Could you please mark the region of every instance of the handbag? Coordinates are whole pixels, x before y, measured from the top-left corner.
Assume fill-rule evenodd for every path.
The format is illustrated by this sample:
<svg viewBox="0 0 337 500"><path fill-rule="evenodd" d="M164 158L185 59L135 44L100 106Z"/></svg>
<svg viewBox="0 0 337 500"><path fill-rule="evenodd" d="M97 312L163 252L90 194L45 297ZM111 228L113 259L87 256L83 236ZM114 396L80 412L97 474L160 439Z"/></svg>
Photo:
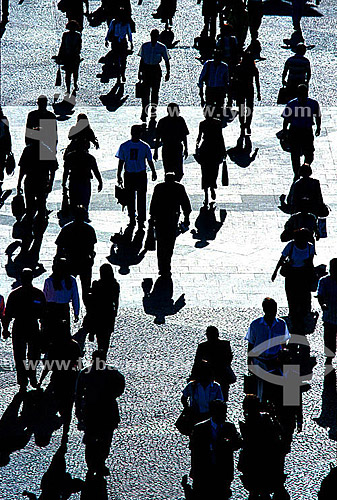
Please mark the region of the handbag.
<svg viewBox="0 0 337 500"><path fill-rule="evenodd" d="M12 152L10 152L7 157L5 163L5 167L6 173L7 175L11 175L14 173L15 167L15 160L14 156Z"/></svg>
<svg viewBox="0 0 337 500"><path fill-rule="evenodd" d="M279 139L281 148L286 152L290 152L291 150L289 140L289 136L287 132L286 133L282 130L280 130L277 134L276 132L276 137Z"/></svg>
<svg viewBox="0 0 337 500"><path fill-rule="evenodd" d="M153 222L150 219L149 223L147 237L145 243L145 250L149 251L153 251L156 249L156 245L155 230Z"/></svg>
<svg viewBox="0 0 337 500"><path fill-rule="evenodd" d="M62 83L61 78L61 71L59 66L57 72L56 77L55 86L61 86Z"/></svg>
<svg viewBox="0 0 337 500"><path fill-rule="evenodd" d="M11 203L11 207L13 216L18 220L22 218L25 213L26 208L25 207L25 203L24 198L22 194L17 194L13 199Z"/></svg>
<svg viewBox="0 0 337 500"><path fill-rule="evenodd" d="M226 366L224 372L224 376L226 383L228 383L230 385L236 383L237 379L237 378L231 366Z"/></svg>
<svg viewBox="0 0 337 500"><path fill-rule="evenodd" d="M286 261L281 265L280 270L280 275L284 277L288 277L290 274L292 270L291 256L292 256L294 245L294 240L292 243L291 249Z"/></svg>
<svg viewBox="0 0 337 500"><path fill-rule="evenodd" d="M138 81L135 86L135 97L138 98L142 98L144 97L145 87L146 87L144 82L142 81Z"/></svg>
<svg viewBox="0 0 337 500"><path fill-rule="evenodd" d="M277 104L281 104L284 105L288 103L290 99L290 98L288 90L286 86L280 88L277 99Z"/></svg>
<svg viewBox="0 0 337 500"><path fill-rule="evenodd" d="M222 186L227 186L229 185L228 172L227 164L226 159L223 160L222 171Z"/></svg>
<svg viewBox="0 0 337 500"><path fill-rule="evenodd" d="M317 222L319 238L326 238L327 236L327 223L326 218L318 218Z"/></svg>
<svg viewBox="0 0 337 500"><path fill-rule="evenodd" d="M193 428L196 422L195 414L192 408L188 407L190 408L184 408L180 415L175 423L175 426L179 432L183 435L187 436L191 436Z"/></svg>
<svg viewBox="0 0 337 500"><path fill-rule="evenodd" d="M128 193L126 189L116 185L115 188L115 196L117 200L118 203L122 205L123 209L128 203Z"/></svg>

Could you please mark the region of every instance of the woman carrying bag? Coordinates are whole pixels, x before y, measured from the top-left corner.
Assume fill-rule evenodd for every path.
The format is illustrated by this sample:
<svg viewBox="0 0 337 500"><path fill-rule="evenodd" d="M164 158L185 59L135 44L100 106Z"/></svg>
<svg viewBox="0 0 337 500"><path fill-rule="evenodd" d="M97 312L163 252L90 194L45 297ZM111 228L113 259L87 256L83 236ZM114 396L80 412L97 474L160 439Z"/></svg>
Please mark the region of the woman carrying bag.
<svg viewBox="0 0 337 500"><path fill-rule="evenodd" d="M109 26L108 32L105 39L105 44L107 48L110 41L114 65L117 71L117 83L125 82L126 78L125 74L128 54L128 40L131 44L130 51L133 51L132 34L129 18L123 9L121 9L115 19L112 20Z"/></svg>

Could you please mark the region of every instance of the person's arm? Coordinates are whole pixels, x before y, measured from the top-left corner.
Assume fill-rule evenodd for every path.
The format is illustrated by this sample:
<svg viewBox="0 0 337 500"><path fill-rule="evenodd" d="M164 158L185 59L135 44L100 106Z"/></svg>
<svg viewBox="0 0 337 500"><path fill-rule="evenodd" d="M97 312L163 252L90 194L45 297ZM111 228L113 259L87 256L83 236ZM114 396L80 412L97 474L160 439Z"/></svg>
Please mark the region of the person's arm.
<svg viewBox="0 0 337 500"><path fill-rule="evenodd" d="M23 192L22 191L21 184L24 176L25 174L24 170L25 170L23 166L21 165L20 164L19 177L18 175L17 192L18 194Z"/></svg>
<svg viewBox="0 0 337 500"><path fill-rule="evenodd" d="M258 101L261 101L260 85L259 72L257 67L255 67L256 71L255 72L255 81L257 93L257 97Z"/></svg>
<svg viewBox="0 0 337 500"><path fill-rule="evenodd" d="M284 67L284 69L282 75L282 85L285 86L287 85L287 82L286 78L288 73L288 65L286 60Z"/></svg>
<svg viewBox="0 0 337 500"><path fill-rule="evenodd" d="M10 324L14 316L12 311L13 307L13 301L11 295L9 295L6 305L5 310L5 314L2 320L3 332L3 338L6 339L10 336L9 327Z"/></svg>
<svg viewBox="0 0 337 500"><path fill-rule="evenodd" d="M102 191L103 185L101 174L98 168L97 163L95 159L93 159L92 166L92 171L98 182L98 192Z"/></svg>
<svg viewBox="0 0 337 500"><path fill-rule="evenodd" d="M282 265L283 265L285 261L285 258L282 254L276 266L271 278L271 281L275 281L278 271Z"/></svg>
<svg viewBox="0 0 337 500"><path fill-rule="evenodd" d="M161 136L160 129L160 125L158 122L158 125L156 129L156 132L155 145L153 157L154 161L157 161L158 159L158 150L160 146Z"/></svg>
<svg viewBox="0 0 337 500"><path fill-rule="evenodd" d="M320 134L321 132L321 113L319 104L316 105L318 106L317 113L315 115L316 126L316 130L315 134L317 138Z"/></svg>
<svg viewBox="0 0 337 500"><path fill-rule="evenodd" d="M188 196L184 187L181 185L182 188L181 193L181 198L180 202L181 206L184 216L184 224L187 228L188 227L190 223L189 218L190 214L192 211L191 204Z"/></svg>
<svg viewBox="0 0 337 500"><path fill-rule="evenodd" d="M122 172L125 162L124 160L120 159L119 160L118 165L117 176L117 180L119 185L123 185Z"/></svg>
<svg viewBox="0 0 337 500"><path fill-rule="evenodd" d="M199 94L201 101L201 106L204 106L205 103L203 91L203 85L205 81L207 70L209 62L205 62L202 69L201 73L200 73L198 85L199 87Z"/></svg>
<svg viewBox="0 0 337 500"><path fill-rule="evenodd" d="M62 181L62 185L63 191L66 191L67 187L67 181L69 176L70 170L69 165L69 161L66 159L64 163L64 169Z"/></svg>
<svg viewBox="0 0 337 500"><path fill-rule="evenodd" d="M156 181L157 179L157 175L154 164L153 160L151 159L152 160L148 160L148 164L151 170L152 174L152 181Z"/></svg>
<svg viewBox="0 0 337 500"><path fill-rule="evenodd" d="M189 408L188 399L187 397L183 395L181 398L181 402L183 405L184 409L185 409Z"/></svg>
<svg viewBox="0 0 337 500"><path fill-rule="evenodd" d="M170 77L170 62L168 56L165 60L164 58L165 62L166 70L165 81L168 81Z"/></svg>
<svg viewBox="0 0 337 500"><path fill-rule="evenodd" d="M76 279L72 280L72 290L71 299L74 313L75 321L76 322L77 322L79 318L80 302L77 284Z"/></svg>
<svg viewBox="0 0 337 500"><path fill-rule="evenodd" d="M185 135L183 139L184 152L183 153L185 159L189 158L188 157L188 147L187 136Z"/></svg>
<svg viewBox="0 0 337 500"><path fill-rule="evenodd" d="M111 34L114 28L114 26L115 20L113 19L110 23L105 39L105 46L108 47L109 45L110 38L110 34Z"/></svg>
<svg viewBox="0 0 337 500"><path fill-rule="evenodd" d="M308 84L311 78L311 66L309 61L308 60L308 65L306 73L306 84Z"/></svg>

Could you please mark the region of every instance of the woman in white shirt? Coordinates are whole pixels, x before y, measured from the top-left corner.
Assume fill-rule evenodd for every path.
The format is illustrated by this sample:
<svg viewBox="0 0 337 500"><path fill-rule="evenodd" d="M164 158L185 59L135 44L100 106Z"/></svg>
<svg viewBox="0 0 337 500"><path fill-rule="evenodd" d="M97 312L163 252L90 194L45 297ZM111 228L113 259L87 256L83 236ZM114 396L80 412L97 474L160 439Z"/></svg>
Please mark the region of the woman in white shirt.
<svg viewBox="0 0 337 500"><path fill-rule="evenodd" d="M130 50L133 51L132 34L128 16L127 16L122 8L116 18L111 21L105 40L106 48L111 42L111 50L113 58L113 64L116 68L117 83L124 82L126 81L125 73L127 61L128 49L128 40L131 44Z"/></svg>
<svg viewBox="0 0 337 500"><path fill-rule="evenodd" d="M43 291L45 295L47 303L47 316L46 321L47 333L49 337L53 337L53 332L57 337L57 331L60 323L66 325L70 334L70 301L72 304L75 321L77 323L79 315L80 305L77 283L75 278L69 274L67 262L65 258L59 258L54 260L51 276L45 280Z"/></svg>
<svg viewBox="0 0 337 500"><path fill-rule="evenodd" d="M285 277L285 289L287 297L289 311L289 315L293 323L299 324L307 314L311 312L311 291L314 291L315 274L313 260L315 252L314 245L308 241L310 238L310 230L302 228L294 231L294 239L288 243L283 250L272 277L272 281L275 280L278 270L281 269L280 273Z"/></svg>

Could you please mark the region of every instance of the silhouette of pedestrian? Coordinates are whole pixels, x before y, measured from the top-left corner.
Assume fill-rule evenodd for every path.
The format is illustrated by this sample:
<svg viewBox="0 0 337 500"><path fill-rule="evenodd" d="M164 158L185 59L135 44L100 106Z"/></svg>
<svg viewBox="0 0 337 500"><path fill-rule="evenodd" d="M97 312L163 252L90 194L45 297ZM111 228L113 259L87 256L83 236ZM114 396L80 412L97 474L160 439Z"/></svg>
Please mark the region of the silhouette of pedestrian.
<svg viewBox="0 0 337 500"><path fill-rule="evenodd" d="M287 96L289 96L289 100L297 97L298 87L301 83L309 86L309 82L311 77L311 67L309 59L305 57L306 47L303 43L298 43L295 50L295 55L290 57L286 60L282 76L282 83L287 89Z"/></svg>
<svg viewBox="0 0 337 500"><path fill-rule="evenodd" d="M149 113L152 119L156 118L157 109L159 97L159 92L162 74L160 64L163 58L165 60L166 72L165 81L168 81L170 77L170 68L169 55L166 46L159 41L159 32L157 29L153 29L150 34L151 40L150 42L143 43L138 54L141 57L138 74L138 78L143 82L144 86L142 101L142 108L141 121L146 122Z"/></svg>
<svg viewBox="0 0 337 500"><path fill-rule="evenodd" d="M56 60L58 64L62 65L65 71L65 78L67 93L70 94L71 88L71 78L73 75L74 89L74 94L78 89L78 81L79 67L81 60L80 54L82 46L81 29L79 23L75 20L70 20L66 26L67 31L63 33L61 44Z"/></svg>
<svg viewBox="0 0 337 500"><path fill-rule="evenodd" d="M137 212L138 224L140 228L144 227L146 219L146 198L147 186L146 163L147 162L152 172L152 180L155 181L157 176L152 158L152 154L149 146L140 139L142 132L142 128L138 125L131 126L131 140L125 142L120 146L116 156L119 160L117 176L118 184L123 186L122 171L124 167L124 187L127 192L128 204L128 213L130 220L130 224L135 224L136 215L135 210L135 199L137 195Z"/></svg>
<svg viewBox="0 0 337 500"><path fill-rule="evenodd" d="M170 172L174 172L176 181L180 182L183 176L183 158L187 159L188 153L187 136L189 132L184 118L180 116L179 106L174 103L170 103L167 107L167 116L159 120L156 130L156 139L154 156L154 160L158 161L158 150L161 144L162 146L162 159L165 173Z"/></svg>
<svg viewBox="0 0 337 500"><path fill-rule="evenodd" d="M210 402L209 406L210 414L210 418L195 425L192 433L190 445L191 453L191 470L190 475L193 479L193 499L198 500L209 498L222 500L229 499L232 494L230 486L234 478L234 463L233 452L242 447L242 440L234 424L227 421L227 406L224 401L216 399Z"/></svg>
<svg viewBox="0 0 337 500"><path fill-rule="evenodd" d="M319 280L317 296L318 300L323 312L324 336L324 342L326 358L326 364L331 364L333 359L332 354L336 354L337 330L337 259L335 258L330 260L330 273Z"/></svg>
<svg viewBox="0 0 337 500"><path fill-rule="evenodd" d="M126 82L126 78L125 74L128 54L128 40L131 45L130 50L133 51L132 33L129 21L129 17L125 11L121 9L110 23L105 40L106 48L111 42L112 61L116 68L117 72L117 83Z"/></svg>
<svg viewBox="0 0 337 500"><path fill-rule="evenodd" d="M210 190L212 200L216 199L215 189L217 188L217 181L219 170L219 166L226 155L226 150L222 132L222 125L221 120L212 116L206 106L204 110L205 119L199 125L199 131L196 144L197 160L201 167L201 186L205 194L204 206L208 206L209 198L208 191Z"/></svg>
<svg viewBox="0 0 337 500"><path fill-rule="evenodd" d="M94 262L95 253L94 246L97 241L95 230L90 224L86 222L87 213L84 207L79 206L75 208L74 216L74 220L63 226L55 242L57 246L57 255L61 257L65 257L68 263L70 275L75 276L79 275L82 287L82 296L84 300L91 286L92 267Z"/></svg>
<svg viewBox="0 0 337 500"><path fill-rule="evenodd" d="M87 312L84 324L86 329L90 332L91 340L95 334L97 341L98 349L107 355L110 343L111 333L114 331L115 321L118 311L119 302L120 286L114 276L113 269L110 264L106 263L100 267L100 279L93 282L90 292L88 295L86 304Z"/></svg>
<svg viewBox="0 0 337 500"><path fill-rule="evenodd" d="M124 393L125 383L124 376L117 370L106 364L105 354L100 351L93 352L93 361L91 367L81 371L78 378L76 390L76 413L79 423L79 428L84 431L85 456L88 469L87 477L91 477L95 474L98 476L106 476L110 474L109 470L105 463L109 455L114 430L117 428L120 421L118 406L116 399Z"/></svg>
<svg viewBox="0 0 337 500"><path fill-rule="evenodd" d="M54 156L56 153L58 139L57 130L57 122L55 114L47 110L48 101L46 96L40 95L37 101L38 109L28 113L26 125L25 138L27 145L31 143L31 139L35 139L39 140L41 144L45 144L49 148L50 152L45 159L55 160ZM43 154L47 154L47 150L43 150Z"/></svg>
<svg viewBox="0 0 337 500"><path fill-rule="evenodd" d="M4 173L6 165L6 161L8 157L12 150L11 136L9 128L9 123L7 118L4 114L1 105L0 108L0 199L3 192L2 188L4 177Z"/></svg>
<svg viewBox="0 0 337 500"><path fill-rule="evenodd" d="M80 113L77 118L77 123L71 127L69 132L68 137L71 142L66 148L65 155L75 150L78 151L85 149L87 147L87 143L92 144L97 149L99 148L99 144L96 136L90 125L87 115L83 113Z"/></svg>
<svg viewBox="0 0 337 500"><path fill-rule="evenodd" d="M308 97L308 89L306 85L302 84L298 86L297 98L290 101L286 106L283 112L282 116L284 120L283 125L283 133L287 135L289 140L292 165L294 173L294 180L299 179L299 170L301 163L301 156L304 155L304 162L310 165L313 161L314 157L314 144L313 125L315 120L316 126L316 137L320 135L321 131L321 116L320 107L317 101Z"/></svg>
<svg viewBox="0 0 337 500"><path fill-rule="evenodd" d="M224 100L229 88L229 73L227 64L221 60L222 56L221 51L216 50L214 54L214 58L205 62L199 77L199 82L198 84L202 108L205 104L209 109L210 115L221 119L223 115ZM205 99L203 88L204 83L206 87L205 94Z"/></svg>
<svg viewBox="0 0 337 500"><path fill-rule="evenodd" d="M206 333L207 341L201 342L198 346L191 375L192 380L194 378L194 374L198 369L199 364L204 360L208 362L214 375L215 381L220 384L225 401L229 400L228 399L229 385L235 381L235 375L230 366L233 358L231 347L229 341L219 339L219 332L217 328L213 326L207 326Z"/></svg>
<svg viewBox="0 0 337 500"><path fill-rule="evenodd" d="M26 367L26 360L30 361L36 365L40 357L40 329L39 320L45 319L46 309L46 300L43 292L32 285L33 274L31 269L26 268L22 270L21 279L22 285L18 288L10 293L7 300L6 307L5 316L3 320L3 337L7 338L11 335L8 329L12 319L14 319L12 330L13 353L17 374L17 381L20 386L20 391L25 391L29 380L32 387L37 387L36 372L36 366Z"/></svg>
<svg viewBox="0 0 337 500"><path fill-rule="evenodd" d="M191 205L187 194L184 187L175 180L175 175L172 171L165 174L165 182L155 185L150 207L150 215L155 227L157 246L157 254L159 274L166 277L171 276L171 261L174 249L177 233L180 214L181 209L184 215L184 220L183 225L186 229L189 225L189 218L191 211Z"/></svg>

